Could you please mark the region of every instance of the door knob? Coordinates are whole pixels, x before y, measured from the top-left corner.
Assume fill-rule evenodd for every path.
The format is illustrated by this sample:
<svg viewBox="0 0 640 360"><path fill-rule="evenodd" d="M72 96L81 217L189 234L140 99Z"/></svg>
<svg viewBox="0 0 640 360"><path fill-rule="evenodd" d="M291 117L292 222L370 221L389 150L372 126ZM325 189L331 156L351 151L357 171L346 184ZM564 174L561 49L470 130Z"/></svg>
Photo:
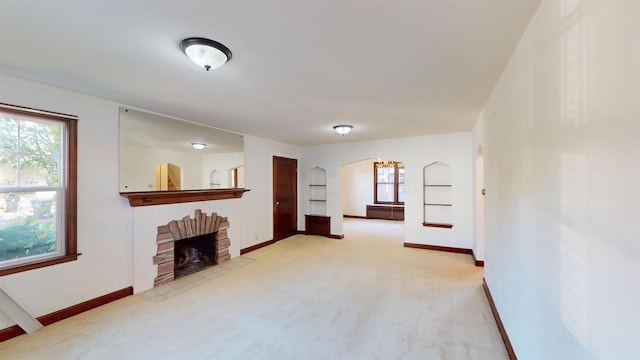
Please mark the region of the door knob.
<svg viewBox="0 0 640 360"><path fill-rule="evenodd" d="M277 206L281 203L279 201L276 201L275 205Z"/></svg>

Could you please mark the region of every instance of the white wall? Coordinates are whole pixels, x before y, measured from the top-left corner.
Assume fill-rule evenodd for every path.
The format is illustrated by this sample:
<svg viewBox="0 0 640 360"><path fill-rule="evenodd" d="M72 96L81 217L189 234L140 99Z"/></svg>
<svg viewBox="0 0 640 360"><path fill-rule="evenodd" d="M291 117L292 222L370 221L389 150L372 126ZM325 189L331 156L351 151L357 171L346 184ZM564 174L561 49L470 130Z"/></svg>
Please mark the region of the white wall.
<svg viewBox="0 0 640 360"><path fill-rule="evenodd" d="M243 234L243 248L258 244L273 239L273 156L283 157L296 159L300 159L300 151L299 147L284 144L246 135L244 144L245 160L245 188L252 190L244 194L243 214L245 226ZM305 223L298 221L298 227ZM302 200L298 196L298 204ZM300 174L300 160L298 166ZM300 184L300 178L297 183Z"/></svg>
<svg viewBox="0 0 640 360"><path fill-rule="evenodd" d="M594 359L640 359L640 24L640 2L548 1L541 5L485 107L486 251L485 276L518 358L523 359Z"/></svg>
<svg viewBox="0 0 640 360"><path fill-rule="evenodd" d="M331 217L331 233L335 235L343 235L341 165L370 158L375 159L380 158L403 162L405 166L406 192L404 234L405 242L471 249L472 245L472 164L470 155L471 151L471 133L457 133L455 134L438 135L376 141L303 147L299 167L300 190L299 205L299 224L303 224L304 214L308 201L308 174L310 169L317 166L327 170L327 215ZM454 227L450 229L423 227L423 167L436 161L447 163L452 167L453 179L453 221Z"/></svg>
<svg viewBox="0 0 640 360"><path fill-rule="evenodd" d="M78 115L78 222L77 229L78 251L83 254L75 261L6 276L0 277L0 287L8 293L32 315L39 316L130 286L132 277L131 209L118 193L118 104L108 101L40 84L0 75L0 98L2 102L59 112ZM0 312L0 330L14 324Z"/></svg>
<svg viewBox="0 0 640 360"><path fill-rule="evenodd" d="M342 203L343 215L349 215L366 217L366 204L373 204L374 198L374 183L373 168L375 159L368 159L348 164L343 165L341 169Z"/></svg>

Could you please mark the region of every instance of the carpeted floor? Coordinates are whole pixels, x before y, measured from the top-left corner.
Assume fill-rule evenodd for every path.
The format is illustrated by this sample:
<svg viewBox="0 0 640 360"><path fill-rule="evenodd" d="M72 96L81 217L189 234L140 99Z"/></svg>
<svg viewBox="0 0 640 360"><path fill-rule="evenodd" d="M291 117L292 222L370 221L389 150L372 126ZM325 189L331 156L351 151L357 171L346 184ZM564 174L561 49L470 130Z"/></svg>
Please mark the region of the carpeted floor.
<svg viewBox="0 0 640 360"><path fill-rule="evenodd" d="M126 298L46 327L31 335L24 335L0 344L0 358L5 359L492 359L508 359L506 352L482 288L482 269L474 266L469 255L403 248L402 223L378 220L345 219L345 239L337 240L314 236L297 235L215 267L141 294Z"/></svg>

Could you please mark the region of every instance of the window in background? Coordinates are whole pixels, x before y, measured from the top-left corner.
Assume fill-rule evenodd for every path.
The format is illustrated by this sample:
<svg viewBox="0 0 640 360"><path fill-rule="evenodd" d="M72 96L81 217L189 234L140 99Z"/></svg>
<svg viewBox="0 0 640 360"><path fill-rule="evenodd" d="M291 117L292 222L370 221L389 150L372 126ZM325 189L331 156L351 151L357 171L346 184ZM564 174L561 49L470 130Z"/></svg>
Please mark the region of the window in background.
<svg viewBox="0 0 640 360"><path fill-rule="evenodd" d="M405 173L404 166L402 163L390 161L376 161L374 164L374 203L379 204L391 204L400 205L404 204L405 196Z"/></svg>

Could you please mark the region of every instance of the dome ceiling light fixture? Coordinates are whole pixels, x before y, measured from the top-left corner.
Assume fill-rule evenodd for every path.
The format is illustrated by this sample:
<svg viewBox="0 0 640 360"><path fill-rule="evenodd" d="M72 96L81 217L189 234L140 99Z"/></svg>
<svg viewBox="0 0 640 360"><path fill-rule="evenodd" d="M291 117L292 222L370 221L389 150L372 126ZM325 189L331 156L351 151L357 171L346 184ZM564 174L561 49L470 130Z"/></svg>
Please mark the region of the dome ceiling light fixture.
<svg viewBox="0 0 640 360"><path fill-rule="evenodd" d="M197 65L207 70L219 68L232 58L232 53L226 46L213 40L197 37L190 38L186 38L180 42L180 49Z"/></svg>
<svg viewBox="0 0 640 360"><path fill-rule="evenodd" d="M195 149L200 150L204 149L207 145L203 143L191 143L191 146Z"/></svg>
<svg viewBox="0 0 640 360"><path fill-rule="evenodd" d="M351 125L337 125L332 128L337 132L337 133L343 136L346 134L350 133L353 128L353 126Z"/></svg>

